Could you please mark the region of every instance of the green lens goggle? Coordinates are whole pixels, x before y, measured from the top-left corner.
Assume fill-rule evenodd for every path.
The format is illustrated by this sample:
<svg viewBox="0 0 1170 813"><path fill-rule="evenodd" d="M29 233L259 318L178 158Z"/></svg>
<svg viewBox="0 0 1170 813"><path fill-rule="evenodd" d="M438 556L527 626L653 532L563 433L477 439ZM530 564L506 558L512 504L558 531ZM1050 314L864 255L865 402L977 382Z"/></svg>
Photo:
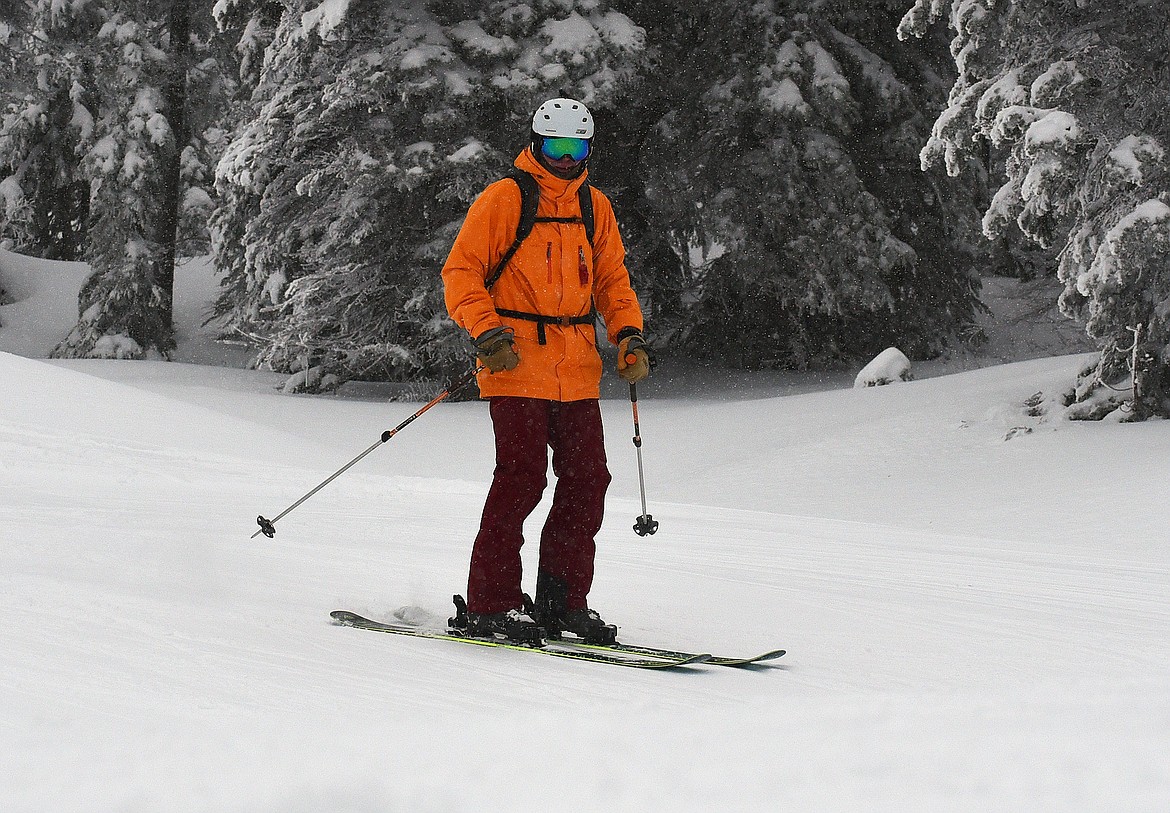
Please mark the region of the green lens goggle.
<svg viewBox="0 0 1170 813"><path fill-rule="evenodd" d="M587 139L572 137L547 137L543 139L541 148L543 155L552 160L557 160L567 156L576 161L582 161L589 155L591 142Z"/></svg>

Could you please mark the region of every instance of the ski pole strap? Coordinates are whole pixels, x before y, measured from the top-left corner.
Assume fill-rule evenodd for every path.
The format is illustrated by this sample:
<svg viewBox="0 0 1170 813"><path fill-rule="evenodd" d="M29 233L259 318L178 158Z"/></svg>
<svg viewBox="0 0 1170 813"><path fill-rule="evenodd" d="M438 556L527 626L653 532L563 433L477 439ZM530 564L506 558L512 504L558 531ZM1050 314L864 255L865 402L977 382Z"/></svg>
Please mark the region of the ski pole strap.
<svg viewBox="0 0 1170 813"><path fill-rule="evenodd" d="M547 342L546 326L551 325L568 326L593 324L596 315L592 312L576 316L550 316L497 308L497 313L501 316L535 322L537 326L539 344L544 346Z"/></svg>

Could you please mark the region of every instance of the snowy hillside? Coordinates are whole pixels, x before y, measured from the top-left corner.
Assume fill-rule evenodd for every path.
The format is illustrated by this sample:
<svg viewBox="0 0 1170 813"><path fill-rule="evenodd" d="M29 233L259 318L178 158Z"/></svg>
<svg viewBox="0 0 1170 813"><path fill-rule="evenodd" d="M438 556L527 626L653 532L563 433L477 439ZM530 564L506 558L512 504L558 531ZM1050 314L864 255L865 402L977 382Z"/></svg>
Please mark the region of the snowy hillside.
<svg viewBox="0 0 1170 813"><path fill-rule="evenodd" d="M53 308L66 306L42 266L3 255L0 278L17 301L0 309L0 605L0 811L206 811L762 811L1164 811L1170 801L1170 510L1163 495L1170 440L1168 424L1067 423L1054 403L1084 357L1047 358L860 391L782 376L748 378L734 399L722 377L662 372L640 389L648 496L660 533L641 539L630 528L639 508L628 400L606 398L603 407L613 479L592 601L631 641L740 655L779 645L789 653L770 667L649 673L332 627L327 613L342 606L380 619L409 604L441 617L465 584L467 559L492 469L489 419L482 403L441 404L279 524L276 539L251 539L257 513L273 516L415 409L371 397L289 397L275 393L276 376L227 367L198 325L212 289L198 273L185 276L181 357L204 364L43 360Z"/></svg>

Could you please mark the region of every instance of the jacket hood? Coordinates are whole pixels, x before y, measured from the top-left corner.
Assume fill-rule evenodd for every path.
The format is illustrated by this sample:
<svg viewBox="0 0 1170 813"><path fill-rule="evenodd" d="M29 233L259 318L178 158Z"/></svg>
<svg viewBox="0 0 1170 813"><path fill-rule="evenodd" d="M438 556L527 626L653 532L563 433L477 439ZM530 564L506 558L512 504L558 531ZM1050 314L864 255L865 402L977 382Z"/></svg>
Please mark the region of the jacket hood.
<svg viewBox="0 0 1170 813"><path fill-rule="evenodd" d="M577 178L566 180L558 177L552 173L538 161L529 147L523 150L517 157L514 162L515 167L531 174L538 182L541 192L541 196L553 199L560 199L567 196L575 197L580 187L588 175L588 167Z"/></svg>

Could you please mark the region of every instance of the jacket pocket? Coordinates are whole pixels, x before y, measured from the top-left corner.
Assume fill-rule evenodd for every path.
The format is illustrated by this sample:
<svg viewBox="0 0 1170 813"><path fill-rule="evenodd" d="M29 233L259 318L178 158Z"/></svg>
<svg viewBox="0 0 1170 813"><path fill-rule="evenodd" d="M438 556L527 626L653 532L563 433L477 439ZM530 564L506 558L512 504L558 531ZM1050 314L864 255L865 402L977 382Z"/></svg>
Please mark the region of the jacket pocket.
<svg viewBox="0 0 1170 813"><path fill-rule="evenodd" d="M590 271L586 259L583 247L579 245L578 250L578 262L579 284L583 287L587 287L590 283Z"/></svg>

